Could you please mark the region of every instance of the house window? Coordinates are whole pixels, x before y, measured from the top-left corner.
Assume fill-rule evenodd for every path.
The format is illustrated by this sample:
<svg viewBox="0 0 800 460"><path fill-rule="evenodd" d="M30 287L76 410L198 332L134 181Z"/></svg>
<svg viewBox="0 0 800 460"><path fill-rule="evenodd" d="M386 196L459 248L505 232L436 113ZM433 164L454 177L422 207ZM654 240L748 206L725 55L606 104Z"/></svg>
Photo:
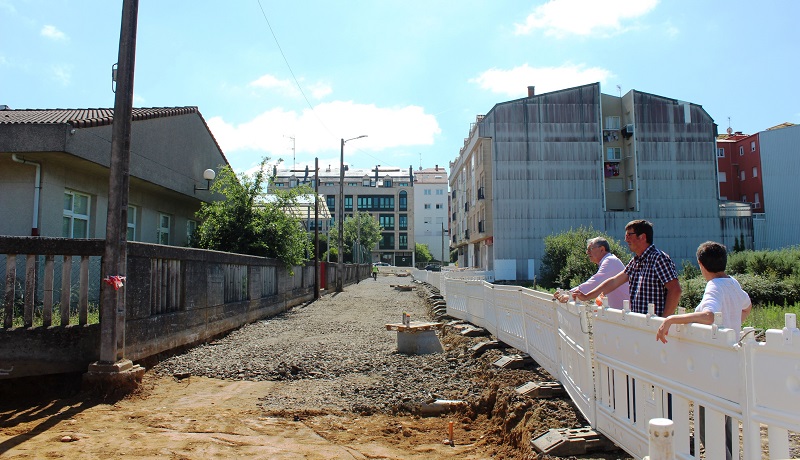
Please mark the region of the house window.
<svg viewBox="0 0 800 460"><path fill-rule="evenodd" d="M726 176L726 172L719 172L719 182L722 183L726 182L727 180Z"/></svg>
<svg viewBox="0 0 800 460"><path fill-rule="evenodd" d="M285 183L281 182L275 182L274 186L275 185L277 187L284 187L285 185Z"/></svg>
<svg viewBox="0 0 800 460"><path fill-rule="evenodd" d="M745 180L745 171L741 171L740 174L740 180L743 181Z"/></svg>
<svg viewBox="0 0 800 460"><path fill-rule="evenodd" d="M349 196L345 196L345 201L344 205L345 211L352 211L353 209L353 196L351 195Z"/></svg>
<svg viewBox="0 0 800 460"><path fill-rule="evenodd" d="M424 189L423 192L424 195L431 195L432 193L431 189Z"/></svg>
<svg viewBox="0 0 800 460"><path fill-rule="evenodd" d="M394 230L394 215L390 214L379 214L379 225L385 230Z"/></svg>
<svg viewBox="0 0 800 460"><path fill-rule="evenodd" d="M758 192L754 193L754 208L760 208L761 206L760 201L760 197Z"/></svg>
<svg viewBox="0 0 800 460"><path fill-rule="evenodd" d="M747 202L747 197L746 195L742 195L741 197L741 201L743 202Z"/></svg>
<svg viewBox="0 0 800 460"><path fill-rule="evenodd" d="M136 241L136 229L138 217L138 208L135 206L129 205L127 215L127 237L126 237L128 241Z"/></svg>
<svg viewBox="0 0 800 460"><path fill-rule="evenodd" d="M62 229L62 236L68 238L88 238L90 211L90 204L89 195L83 194L78 192L67 190L64 194L64 207Z"/></svg>
<svg viewBox="0 0 800 460"><path fill-rule="evenodd" d="M725 156L725 152L723 148L718 148L717 151L717 157L720 158L724 158Z"/></svg>
<svg viewBox="0 0 800 460"><path fill-rule="evenodd" d="M428 216L424 216L424 224L430 224L432 221L432 217Z"/></svg>
<svg viewBox="0 0 800 460"><path fill-rule="evenodd" d="M609 116L605 118L605 125L604 129L620 129L620 117L618 116Z"/></svg>
<svg viewBox="0 0 800 460"><path fill-rule="evenodd" d="M408 218L406 214L400 214L399 217L399 229L402 230L407 230L408 228Z"/></svg>
<svg viewBox="0 0 800 460"><path fill-rule="evenodd" d="M192 242L192 240L197 228L197 222L193 220L189 219L191 220L187 220L186 231L187 245Z"/></svg>
<svg viewBox="0 0 800 460"><path fill-rule="evenodd" d="M157 243L164 245L170 245L170 239L171 216L163 213L159 213L159 218L157 230Z"/></svg>
<svg viewBox="0 0 800 460"><path fill-rule="evenodd" d="M379 249L395 249L394 237L394 233L383 233L381 239L379 243Z"/></svg>
<svg viewBox="0 0 800 460"><path fill-rule="evenodd" d="M347 182L346 185L350 187L358 187L360 184L357 182Z"/></svg>
<svg viewBox="0 0 800 460"><path fill-rule="evenodd" d="M621 158L621 148L617 147L610 147L608 148L607 149L607 156L606 160L611 161L619 161Z"/></svg>
<svg viewBox="0 0 800 460"><path fill-rule="evenodd" d="M408 249L408 235L404 233L400 233L399 236L399 248L397 249Z"/></svg>
<svg viewBox="0 0 800 460"><path fill-rule="evenodd" d="M444 195L444 190L441 189L437 189L436 191L436 195Z"/></svg>
<svg viewBox="0 0 800 460"><path fill-rule="evenodd" d="M326 203L328 208L330 212L335 212L336 208L336 196L327 196L326 199Z"/></svg>
<svg viewBox="0 0 800 460"><path fill-rule="evenodd" d="M739 152L740 156L743 156L744 154L744 150L743 146L740 146L739 148Z"/></svg>
<svg viewBox="0 0 800 460"><path fill-rule="evenodd" d="M758 177L757 168L758 167L753 167L752 170L752 176L753 178Z"/></svg>
<svg viewBox="0 0 800 460"><path fill-rule="evenodd" d="M751 152L755 152L756 150L756 145L755 141L751 141L751 145L750 143L751 148Z"/></svg>
<svg viewBox="0 0 800 460"><path fill-rule="evenodd" d="M383 186L387 188L391 188L393 183L391 179L387 178L388 179L384 179Z"/></svg>
<svg viewBox="0 0 800 460"><path fill-rule="evenodd" d="M431 209L431 204L427 203L425 204L424 205L424 209Z"/></svg>
<svg viewBox="0 0 800 460"><path fill-rule="evenodd" d="M435 205L435 209L443 209L443 204L439 203Z"/></svg>
<svg viewBox="0 0 800 460"><path fill-rule="evenodd" d="M333 186L336 184L333 182L327 182L326 181L325 186Z"/></svg>
<svg viewBox="0 0 800 460"><path fill-rule="evenodd" d="M407 192L402 190L399 194L399 210L402 211L406 211L408 206Z"/></svg>

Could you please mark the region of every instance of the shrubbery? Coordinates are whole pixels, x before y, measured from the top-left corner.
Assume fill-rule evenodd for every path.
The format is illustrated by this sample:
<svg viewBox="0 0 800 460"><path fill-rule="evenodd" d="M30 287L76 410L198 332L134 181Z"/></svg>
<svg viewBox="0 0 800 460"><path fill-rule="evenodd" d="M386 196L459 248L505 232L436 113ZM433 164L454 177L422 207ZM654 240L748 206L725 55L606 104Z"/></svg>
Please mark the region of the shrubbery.
<svg viewBox="0 0 800 460"><path fill-rule="evenodd" d="M760 306L772 304L779 305L792 305L800 302L800 248L796 247L774 251L745 251L729 254L726 273L735 277L749 295L754 306ZM683 292L681 298L680 305L689 309L695 308L702 298L706 282L701 276L689 279L683 278L681 282Z"/></svg>
<svg viewBox="0 0 800 460"><path fill-rule="evenodd" d="M597 267L588 257L585 252L587 240L596 237L604 237L609 243L612 253L626 263L631 259L631 253L621 244L603 232L590 228L582 227L559 234L546 237L544 242L545 247L542 265L542 277L536 282L545 288L569 288L578 285L590 277L597 271Z"/></svg>

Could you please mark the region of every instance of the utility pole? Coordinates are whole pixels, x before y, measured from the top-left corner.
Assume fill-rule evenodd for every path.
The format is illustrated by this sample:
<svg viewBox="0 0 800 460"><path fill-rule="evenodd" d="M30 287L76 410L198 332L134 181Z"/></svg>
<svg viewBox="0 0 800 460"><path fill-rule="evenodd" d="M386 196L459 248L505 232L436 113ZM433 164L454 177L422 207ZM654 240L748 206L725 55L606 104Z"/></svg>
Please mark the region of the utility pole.
<svg viewBox="0 0 800 460"><path fill-rule="evenodd" d="M353 140L367 137L367 135L362 135L353 138L347 139L342 138L340 146L340 171L339 194L339 199L338 244L337 273L336 292L343 292L343 287L344 281L343 242L344 200L344 164L343 160L344 156L344 146L346 142Z"/></svg>
<svg viewBox="0 0 800 460"><path fill-rule="evenodd" d="M138 0L123 0L115 102L113 115L112 136L110 157L108 202L105 245L102 266L100 325L101 329L99 361L90 364L87 380L95 379L100 383L122 383L113 377L123 372L143 373L144 369L124 358L125 344L125 277L127 269L127 222L130 156L136 37L138 9Z"/></svg>
<svg viewBox="0 0 800 460"><path fill-rule="evenodd" d="M315 198L314 202L315 218L315 224L314 239L315 243L314 260L315 277L314 292L314 298L315 300L320 298L320 282L319 259L319 195L318 190L319 186L318 173L319 169L318 164L318 157L315 157L314 188L314 192Z"/></svg>

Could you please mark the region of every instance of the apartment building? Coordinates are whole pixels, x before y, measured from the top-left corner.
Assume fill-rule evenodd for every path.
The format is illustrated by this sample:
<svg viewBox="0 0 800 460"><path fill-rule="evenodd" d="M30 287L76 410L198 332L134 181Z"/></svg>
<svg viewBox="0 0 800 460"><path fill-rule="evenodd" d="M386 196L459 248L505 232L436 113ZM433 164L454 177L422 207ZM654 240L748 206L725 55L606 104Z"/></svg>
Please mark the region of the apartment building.
<svg viewBox="0 0 800 460"><path fill-rule="evenodd" d="M528 97L496 104L486 115L477 118L457 158L450 165L452 245L459 249L459 265L494 270L496 280L533 280L541 264L545 237L582 226L590 226L622 239L626 222L636 219L647 219L655 224L655 245L677 260L693 260L697 244L721 237L715 150L716 125L702 107L696 104L633 90L620 97L601 93L600 83L586 85L538 95L529 86Z"/></svg>
<svg viewBox="0 0 800 460"><path fill-rule="evenodd" d="M377 166L371 169L350 168L345 165L343 189L344 193L344 212L345 218L353 216L354 210L371 213L379 223L382 229L382 238L372 251L372 262L383 262L399 266L414 266L414 181L412 168L405 169ZM318 192L324 200L331 217L328 221L320 223L320 230L325 232L337 226L340 202L340 169L336 166L320 166ZM275 181L269 186L273 189L292 188L304 183L314 188L314 177L313 170L308 174L287 170L275 170ZM313 224L308 227L313 229Z"/></svg>
<svg viewBox="0 0 800 460"><path fill-rule="evenodd" d="M414 172L414 233L415 243L426 244L434 259L447 262L449 257L449 239L447 235L449 230L448 207L448 185L447 172L445 168L435 164L434 168L420 168Z"/></svg>

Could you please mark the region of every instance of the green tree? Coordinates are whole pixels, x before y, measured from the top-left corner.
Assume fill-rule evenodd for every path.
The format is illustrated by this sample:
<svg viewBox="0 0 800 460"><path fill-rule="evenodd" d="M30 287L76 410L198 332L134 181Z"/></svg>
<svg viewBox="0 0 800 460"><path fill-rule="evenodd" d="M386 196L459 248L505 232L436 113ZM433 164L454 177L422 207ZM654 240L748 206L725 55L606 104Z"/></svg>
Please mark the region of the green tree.
<svg viewBox="0 0 800 460"><path fill-rule="evenodd" d="M537 283L546 288L568 288L581 283L587 279L597 271L597 267L585 254L587 240L596 237L604 237L609 243L612 253L621 259L625 263L631 259L630 252L618 242L603 232L590 228L583 227L554 235L546 236L545 241L545 247L541 270L542 274Z"/></svg>
<svg viewBox="0 0 800 460"><path fill-rule="evenodd" d="M363 248L355 251L362 260L368 260L372 250L381 238L381 228L378 221L369 212L357 212L353 216L345 218L343 225L344 234L343 235L343 261L348 262L353 262L354 258L353 249L359 247ZM330 229L329 236L330 248L331 254L338 254L338 226Z"/></svg>
<svg viewBox="0 0 800 460"><path fill-rule="evenodd" d="M434 259L430 252L429 248L427 244L415 243L415 259L417 263L426 263Z"/></svg>
<svg viewBox="0 0 800 460"><path fill-rule="evenodd" d="M308 188L300 187L276 194L274 200L266 201L261 198L268 182L264 170L267 159L261 161L260 169L251 176L244 174L237 176L229 166L223 167L217 178L211 186L211 192L225 196L224 200L203 203L197 214L200 223L192 240L192 245L199 248L274 258L281 260L287 267L303 264L313 252L313 246L302 226L300 220L285 211L296 205L297 196L310 192Z"/></svg>

